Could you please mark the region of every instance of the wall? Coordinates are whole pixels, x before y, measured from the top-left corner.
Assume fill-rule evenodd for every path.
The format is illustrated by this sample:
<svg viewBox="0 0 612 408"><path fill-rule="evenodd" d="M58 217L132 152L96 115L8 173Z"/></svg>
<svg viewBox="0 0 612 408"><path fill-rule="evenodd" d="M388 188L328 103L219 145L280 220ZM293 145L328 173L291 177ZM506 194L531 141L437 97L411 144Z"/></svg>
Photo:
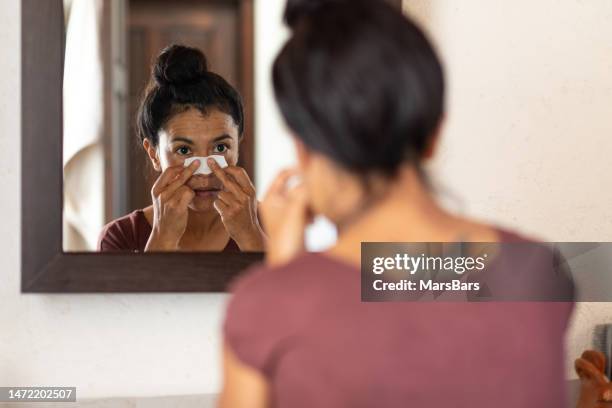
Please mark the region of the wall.
<svg viewBox="0 0 612 408"><path fill-rule="evenodd" d="M445 11L436 10L436 31L451 71L450 118L436 171L443 182L463 197L465 211L553 239L611 239L612 233L606 208L612 198L599 177L610 172L607 152L612 151L611 124L603 114L609 113L612 76L604 76L612 67L607 39L612 36L604 21L610 20L612 3L601 0L586 2L567 0L560 7L552 0L511 2L464 0L460 3L440 0L429 4L447 5ZM226 299L225 295L19 295L20 229L20 159L19 152L20 116L20 0L0 1L0 40L6 54L0 69L0 187L3 193L0 210L3 217L0 244L3 253L0 281L0 385L77 385L80 397L168 395L217 392L220 384L219 331ZM270 151L265 174L271 175L277 166L292 162L282 146L288 146L285 130L275 114L267 81L270 59L285 33L278 22L283 0L257 1L257 129L267 140L257 145L258 156ZM588 342L591 325L605 321L612 322L611 306L591 304L580 308L569 338L571 357ZM520 37L497 31L495 35L483 34L485 29L511 27L518 23ZM414 2L426 15L435 16L424 2ZM498 159L499 152L505 153L503 162Z"/></svg>
<svg viewBox="0 0 612 408"><path fill-rule="evenodd" d="M256 70L255 74L256 116L256 132L257 136L256 147L256 182L260 197L280 169L291 166L295 163L296 158L288 129L284 124L274 98L271 80L271 71L272 63L278 51L285 41L288 35L288 30L281 24L282 14L284 7L284 0L266 0L264 1L256 1L256 40ZM266 8L260 5L265 2Z"/></svg>
<svg viewBox="0 0 612 408"><path fill-rule="evenodd" d="M271 80L271 72L272 64L278 51L284 43L288 35L288 31L285 26L280 25L285 0L265 0L266 7L261 6L263 1L256 2L257 21L262 23L256 26L256 78L255 82L256 100L256 131L257 137L255 148L256 185L258 190L258 196L262 198L269 185L280 170L295 165L296 155L290 135L289 129L284 124L274 98ZM309 251L321 251L334 244L337 235L335 228L327 221L319 216L312 225L307 228L305 244Z"/></svg>
<svg viewBox="0 0 612 408"><path fill-rule="evenodd" d="M612 184L612 50L612 1L538 0L493 1L489 0L404 0L404 8L424 26L436 43L445 62L449 84L447 118L439 153L431 169L439 183L451 192L449 202L460 210L550 241L612 241L612 217L609 210L612 200L612 190L605 187ZM572 362L581 351L590 346L592 325L612 322L612 304L588 303L578 305L568 337L568 374L573 375Z"/></svg>
<svg viewBox="0 0 612 408"><path fill-rule="evenodd" d="M20 65L20 0L2 0L0 4L0 40L5 54L0 69L0 186L4 196L0 203L0 212L3 216L0 244L3 257L0 272L0 385L77 385L79 397L168 395L179 394L214 393L220 388L220 328L226 296L201 294L177 295L23 295L19 294L20 276ZM257 37L257 89L266 88L266 71L274 51L270 44L281 42L283 33L279 16L284 2L280 0L256 1ZM258 129L271 129L274 136L279 126L265 109L258 111ZM272 105L265 93L258 100L260 105Z"/></svg>

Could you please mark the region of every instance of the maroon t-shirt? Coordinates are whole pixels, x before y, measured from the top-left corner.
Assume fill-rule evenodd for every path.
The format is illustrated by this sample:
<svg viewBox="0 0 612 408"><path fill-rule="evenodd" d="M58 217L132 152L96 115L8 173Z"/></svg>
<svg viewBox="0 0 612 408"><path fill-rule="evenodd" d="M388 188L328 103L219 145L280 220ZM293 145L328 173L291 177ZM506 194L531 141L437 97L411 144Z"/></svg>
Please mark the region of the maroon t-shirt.
<svg viewBox="0 0 612 408"><path fill-rule="evenodd" d="M475 407L518 408L565 407L564 354L564 334L572 308L572 303L460 303L424 302L362 303L358 268L320 253L303 254L287 265L277 268L255 267L232 284L233 296L228 306L224 329L225 341L241 361L263 374L270 383L273 406L294 408L391 407ZM504 241L518 239L515 235L503 233ZM528 267L517 258L514 267Z"/></svg>
<svg viewBox="0 0 612 408"><path fill-rule="evenodd" d="M111 222L104 227L100 235L98 243L98 251L103 252L129 251L130 252L144 252L147 243L152 230L151 226L146 218L143 210L137 210L125 216ZM235 241L230 238L229 242L222 252L239 252L240 250Z"/></svg>

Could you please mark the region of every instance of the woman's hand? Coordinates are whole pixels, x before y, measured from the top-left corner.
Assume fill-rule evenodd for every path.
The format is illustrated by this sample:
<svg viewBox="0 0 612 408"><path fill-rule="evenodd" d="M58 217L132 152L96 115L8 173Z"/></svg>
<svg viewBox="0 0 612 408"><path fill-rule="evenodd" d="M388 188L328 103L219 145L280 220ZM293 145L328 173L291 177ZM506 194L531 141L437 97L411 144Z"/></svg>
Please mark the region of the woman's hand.
<svg viewBox="0 0 612 408"><path fill-rule="evenodd" d="M597 351L587 350L575 362L575 369L580 379L581 384L579 400L577 406L579 408L597 408L612 407L612 384L604 373L606 362L606 358L604 354Z"/></svg>
<svg viewBox="0 0 612 408"><path fill-rule="evenodd" d="M186 168L182 165L169 167L164 171L156 181L151 191L154 211L152 231L144 251L173 251L178 249L179 242L186 229L188 217L188 207L195 195L194 191L185 184L200 165L197 159Z"/></svg>
<svg viewBox="0 0 612 408"><path fill-rule="evenodd" d="M305 227L312 222L312 214L308 207L307 192L303 184L291 188L287 185L289 180L298 174L297 169L289 169L281 172L272 183L263 200L261 206L263 224L268 236L268 242L266 254L266 262L270 265L277 265L286 263L301 253L305 251Z"/></svg>
<svg viewBox="0 0 612 408"><path fill-rule="evenodd" d="M214 159L208 159L208 164L215 175L223 183L224 191L219 192L214 204L228 233L242 251L263 251L265 247L265 236L258 220L256 191L247 173L243 168L232 166L222 169Z"/></svg>

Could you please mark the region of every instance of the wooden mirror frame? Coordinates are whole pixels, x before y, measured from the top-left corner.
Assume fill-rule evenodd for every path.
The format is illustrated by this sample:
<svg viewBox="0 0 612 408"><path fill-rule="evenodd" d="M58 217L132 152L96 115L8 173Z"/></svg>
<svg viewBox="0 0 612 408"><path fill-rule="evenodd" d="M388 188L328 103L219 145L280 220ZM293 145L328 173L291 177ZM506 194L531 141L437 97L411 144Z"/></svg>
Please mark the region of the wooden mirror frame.
<svg viewBox="0 0 612 408"><path fill-rule="evenodd" d="M21 98L22 154L22 276L21 289L22 293L155 292L221 292L226 290L228 283L244 269L263 258L263 253L239 253L230 255L222 253L120 253L64 252L62 242L63 203L62 128L62 92L64 45L64 20L62 0L22 0L22 44ZM241 0L242 39L244 46L241 63L246 64L244 77L248 84L244 96L253 130L253 0ZM401 8L401 0L386 0Z"/></svg>
<svg viewBox="0 0 612 408"><path fill-rule="evenodd" d="M239 253L230 255L222 253L122 253L64 252L62 244L63 196L62 135L62 89L64 46L64 21L62 0L22 0L22 218L22 274L21 291L26 293L141 292L224 292L230 280L250 265L262 259L263 253ZM241 63L247 65L243 71L247 85L244 95L247 115L253 118L253 0L241 0L241 21L243 46ZM253 129L252 122L247 127Z"/></svg>

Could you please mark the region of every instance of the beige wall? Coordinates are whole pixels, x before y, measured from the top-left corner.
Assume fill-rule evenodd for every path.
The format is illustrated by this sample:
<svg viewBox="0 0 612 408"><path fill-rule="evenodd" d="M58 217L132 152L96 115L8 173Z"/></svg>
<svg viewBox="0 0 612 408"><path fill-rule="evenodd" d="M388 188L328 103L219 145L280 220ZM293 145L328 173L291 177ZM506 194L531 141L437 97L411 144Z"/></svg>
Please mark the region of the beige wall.
<svg viewBox="0 0 612 408"><path fill-rule="evenodd" d="M407 0L405 4L429 30L436 41L446 64L449 81L448 120L435 168L441 181L464 200L466 212L512 226L516 226L534 235L553 240L612 240L612 219L608 210L612 201L612 190L601 187L612 181L612 24L612 2L603 0L583 1L572 0L506 1L472 0Z"/></svg>
<svg viewBox="0 0 612 408"><path fill-rule="evenodd" d="M438 157L433 166L437 180L459 198L461 211L552 241L612 241L612 166L612 2L604 0L537 0L492 1L488 0L404 0L405 9L427 29L436 43L445 62L449 81L448 118ZM597 323L612 323L612 304L579 304L568 338L568 373L572 374L571 363L579 352L590 345L592 326Z"/></svg>
<svg viewBox="0 0 612 408"><path fill-rule="evenodd" d="M437 170L443 183L464 198L467 211L553 239L612 240L612 231L605 211L612 199L601 178L611 173L607 153L612 151L610 111L612 91L609 40L612 36L608 28L612 4L604 0L555 2L551 0L507 2L485 0L415 2L428 14L452 74L450 116ZM0 39L5 57L0 67L0 177L2 221L0 287L0 385L54 384L79 386L79 397L208 393L217 391L220 384L219 355L220 340L219 331L226 299L225 295L19 295L20 261L20 94L20 0L0 1ZM257 35L257 121L259 134L288 145L269 92L269 63L285 33L278 20L283 0L256 1ZM580 308L570 339L570 355L587 343L592 323L612 320L611 306L591 304ZM271 162L289 163L293 157L279 148ZM518 38L497 31L521 21ZM270 164L261 178L264 183L275 170ZM257 155L277 145L260 143ZM427 4L436 6L447 11L428 9ZM532 80L531 66L540 80ZM565 55L580 57L574 61Z"/></svg>
<svg viewBox="0 0 612 408"><path fill-rule="evenodd" d="M0 188L3 196L0 201L1 227L0 245L2 257L0 272L0 385L77 385L79 398L119 396L145 396L214 393L220 388L220 331L226 296L217 294L67 295L23 295L19 294L20 272L20 24L20 0L2 0L0 4L0 41L3 51L3 59L0 65ZM267 45L281 42L283 33L278 16L284 3L280 0L256 1L257 37L256 47L257 89L267 88L265 71L273 52ZM259 110L257 122L260 128L268 123L269 109ZM280 125L272 120L268 128L274 130ZM265 96L257 102L269 103Z"/></svg>

